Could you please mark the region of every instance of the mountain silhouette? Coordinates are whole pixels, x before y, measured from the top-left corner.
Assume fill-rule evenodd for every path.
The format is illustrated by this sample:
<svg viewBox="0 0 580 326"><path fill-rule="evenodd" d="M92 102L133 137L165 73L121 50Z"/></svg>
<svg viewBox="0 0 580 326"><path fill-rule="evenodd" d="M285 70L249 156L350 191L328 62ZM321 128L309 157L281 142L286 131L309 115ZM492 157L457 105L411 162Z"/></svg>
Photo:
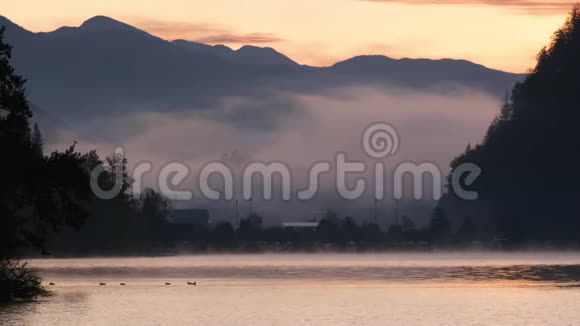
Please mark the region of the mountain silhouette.
<svg viewBox="0 0 580 326"><path fill-rule="evenodd" d="M524 76L494 70L466 61L459 60L393 59L382 56L359 56L328 67L313 67L299 64L271 48L264 48L247 45L235 51L223 45L214 46L183 40L167 41L132 26L104 16L93 17L77 27L62 27L51 32L33 33L0 16L0 25L6 25L6 41L14 46L13 59L17 71L28 78L27 88L32 102L42 107L45 111L62 117L83 119L95 115L146 109L157 110L178 110L195 107L199 108L208 107L225 96L269 96L268 92L279 90L296 90L314 92L328 87L362 85L390 85L420 88L432 88L442 84L479 89L500 96Z"/></svg>
<svg viewBox="0 0 580 326"><path fill-rule="evenodd" d="M112 30L129 31L133 30L138 32L139 30L129 25L113 19L105 16L95 16L85 21L79 28L80 29L86 31L108 31Z"/></svg>
<svg viewBox="0 0 580 326"><path fill-rule="evenodd" d="M423 85L427 83L460 83L466 86L474 86L478 85L492 92L501 91L501 87L505 86L513 76L501 71L495 70L464 60L442 59L438 60L424 59L393 59L385 56L375 55L358 56L335 64L330 68L336 73L351 75L370 80L382 79L386 76L400 83L411 85Z"/></svg>
<svg viewBox="0 0 580 326"><path fill-rule="evenodd" d="M237 50L234 50L224 45L216 45L214 46L201 43L183 40L175 40L170 43L196 53L201 53L210 54L231 62L254 65L278 65L297 66L298 64L286 56L268 47L259 47L248 45L246 45Z"/></svg>

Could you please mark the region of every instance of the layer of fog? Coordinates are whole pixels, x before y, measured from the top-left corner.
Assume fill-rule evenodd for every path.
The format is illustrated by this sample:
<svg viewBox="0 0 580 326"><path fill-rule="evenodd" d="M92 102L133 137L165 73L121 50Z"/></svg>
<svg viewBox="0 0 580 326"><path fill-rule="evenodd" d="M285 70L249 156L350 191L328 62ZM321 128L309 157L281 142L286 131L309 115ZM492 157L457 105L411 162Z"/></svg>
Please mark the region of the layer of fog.
<svg viewBox="0 0 580 326"><path fill-rule="evenodd" d="M234 219L234 201L207 202L198 191L198 171L208 162L220 160L232 165L238 156L242 165L251 161L281 161L292 169L293 192L306 188L309 168L318 161L329 161L332 166L337 152L344 152L349 160L361 160L370 163L367 170L372 170L372 163L377 162L364 153L361 144L363 130L374 122L386 122L396 128L399 135L400 144L398 153L383 160L389 170L403 162L434 162L446 174L451 160L471 144L479 143L500 105L499 100L483 92L465 89L448 92L420 91L397 88L354 87L340 89L320 95L280 92L261 97L225 97L218 106L210 108L187 108L174 112L144 110L140 113L101 116L84 123L82 128L61 130L51 135L47 150L66 147L74 140L79 142L78 149L84 151L96 149L102 157L112 152L116 146L123 146L130 168L143 161L152 162L156 171L169 162L179 161L190 167L191 175L178 189L195 190L193 201L173 203L175 207L210 207L213 220ZM322 190L311 200L305 202L272 200L268 201L260 200L259 194L253 197L253 210L263 215L268 223L291 220L296 221L322 215L328 209L333 209L341 216L355 216L363 220L374 216L372 193L354 201L341 200L336 193L332 175L328 174L321 177ZM425 223L434 201L406 201L401 205L400 214L410 216L420 223ZM380 219L384 225L392 222L393 209L387 173L387 197L377 204ZM248 214L249 205L237 190L234 197L239 199L239 216ZM144 177L144 185L156 188L156 173L152 172ZM368 190L372 190L372 179L366 174ZM280 198L280 190L275 188L273 198ZM234 159L226 159L233 153Z"/></svg>

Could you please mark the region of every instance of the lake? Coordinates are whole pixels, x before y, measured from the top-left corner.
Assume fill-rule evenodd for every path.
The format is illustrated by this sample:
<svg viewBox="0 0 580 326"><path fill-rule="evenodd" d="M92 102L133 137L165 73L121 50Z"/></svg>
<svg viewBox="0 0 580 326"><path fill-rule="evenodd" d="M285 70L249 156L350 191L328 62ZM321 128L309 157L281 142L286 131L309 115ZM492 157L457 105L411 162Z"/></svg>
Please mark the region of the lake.
<svg viewBox="0 0 580 326"><path fill-rule="evenodd" d="M35 302L0 307L0 324L5 325L229 325L282 326L311 325L572 325L580 323L580 253L464 253L346 254L302 254L214 255L124 258L42 259L31 260L30 264L40 272L53 295ZM197 286L186 284L195 281Z"/></svg>

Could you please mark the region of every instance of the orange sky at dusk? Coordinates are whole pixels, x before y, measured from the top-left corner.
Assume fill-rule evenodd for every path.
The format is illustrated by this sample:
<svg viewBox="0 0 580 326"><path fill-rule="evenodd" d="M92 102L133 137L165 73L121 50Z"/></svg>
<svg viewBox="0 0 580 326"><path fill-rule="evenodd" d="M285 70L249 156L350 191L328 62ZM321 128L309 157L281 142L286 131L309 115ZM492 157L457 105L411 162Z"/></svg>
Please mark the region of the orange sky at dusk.
<svg viewBox="0 0 580 326"><path fill-rule="evenodd" d="M214 44L225 44L236 49L244 44L273 47L300 63L314 65L327 65L358 54L381 54L397 58L404 57L450 58L467 59L493 68L515 72L524 72L533 66L536 54L550 39L551 35L563 22L573 3L557 1L478 0L295 0L291 1L257 0L230 0L198 1L176 0L123 1L115 0L88 1L58 0L51 1L29 0L4 0L0 14L34 32L52 30L63 25L76 26L94 15L105 15L130 24L166 39L180 38Z"/></svg>

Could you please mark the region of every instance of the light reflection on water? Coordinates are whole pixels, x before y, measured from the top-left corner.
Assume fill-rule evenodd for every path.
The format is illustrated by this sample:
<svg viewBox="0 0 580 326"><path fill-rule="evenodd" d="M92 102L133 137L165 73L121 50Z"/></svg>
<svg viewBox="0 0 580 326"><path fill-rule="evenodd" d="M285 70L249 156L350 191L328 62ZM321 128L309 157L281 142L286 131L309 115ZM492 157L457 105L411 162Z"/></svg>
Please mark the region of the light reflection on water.
<svg viewBox="0 0 580 326"><path fill-rule="evenodd" d="M21 304L0 308L0 324L17 325L193 325L410 325L483 324L506 325L551 325L574 324L580 317L576 304L580 298L580 255L575 253L480 254L476 253L456 254L409 254L345 255L331 254L309 255L220 255L143 258L108 258L32 260L31 265L39 270L47 282L55 282L56 286L49 287L55 294L38 302ZM198 281L198 286L188 286L186 281ZM98 286L98 282L107 282L107 286Z"/></svg>

